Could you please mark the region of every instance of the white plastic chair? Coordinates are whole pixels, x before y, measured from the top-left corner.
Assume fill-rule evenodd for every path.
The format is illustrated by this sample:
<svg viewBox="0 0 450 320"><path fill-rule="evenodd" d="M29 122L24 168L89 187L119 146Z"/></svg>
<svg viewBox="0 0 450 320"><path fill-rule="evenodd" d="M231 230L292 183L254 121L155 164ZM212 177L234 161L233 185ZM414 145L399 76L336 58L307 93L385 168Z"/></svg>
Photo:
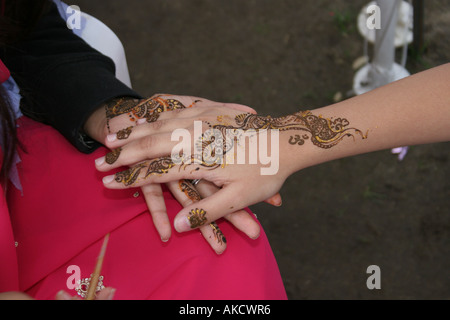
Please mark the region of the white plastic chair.
<svg viewBox="0 0 450 320"><path fill-rule="evenodd" d="M80 35L82 39L95 49L112 59L116 66L116 77L131 88L131 82L124 48L120 40L113 31L102 22L89 14L81 12L81 18L86 20Z"/></svg>
<svg viewBox="0 0 450 320"><path fill-rule="evenodd" d="M76 10L79 14L79 26L72 28L72 32L84 40L92 47L103 54L109 57L114 61L116 68L116 77L129 87L132 88L127 64L125 52L124 48L120 40L111 29L98 19L84 12L77 6L70 6L60 0L53 0L62 18L68 23L70 29L69 21Z"/></svg>

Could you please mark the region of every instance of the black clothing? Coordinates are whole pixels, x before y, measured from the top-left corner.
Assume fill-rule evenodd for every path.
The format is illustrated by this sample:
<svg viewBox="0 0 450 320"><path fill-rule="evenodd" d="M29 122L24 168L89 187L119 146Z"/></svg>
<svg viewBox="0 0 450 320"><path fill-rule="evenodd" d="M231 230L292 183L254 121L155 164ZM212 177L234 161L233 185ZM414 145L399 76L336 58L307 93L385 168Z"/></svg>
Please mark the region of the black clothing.
<svg viewBox="0 0 450 320"><path fill-rule="evenodd" d="M25 40L11 46L4 47L0 52L0 57L10 71L12 76L20 88L22 97L21 108L23 114L35 120L52 126L68 139L76 148L83 152L88 153L96 149L100 144L91 139L84 134L82 129L86 120L97 108L110 99L125 96L141 98L139 95L115 77L115 66L113 61L91 47L83 40L68 29L66 23L61 17L54 3L50 9L41 19L35 29Z"/></svg>

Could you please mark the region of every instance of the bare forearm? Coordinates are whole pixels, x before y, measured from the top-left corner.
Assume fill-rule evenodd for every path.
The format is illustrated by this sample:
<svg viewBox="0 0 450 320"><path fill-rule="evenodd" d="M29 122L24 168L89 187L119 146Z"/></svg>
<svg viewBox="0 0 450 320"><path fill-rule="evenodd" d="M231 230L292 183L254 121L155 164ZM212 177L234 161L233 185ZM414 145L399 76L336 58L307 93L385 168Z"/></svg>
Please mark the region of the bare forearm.
<svg viewBox="0 0 450 320"><path fill-rule="evenodd" d="M339 118L347 123L346 130L339 141L330 148L325 148L312 144L305 144L304 148L298 148L294 145L287 145L290 162L300 159L296 165L295 170L336 159L369 152L401 146L414 145L446 141L450 141L450 130L448 124L450 117L450 63L412 76L377 89L362 95L325 107L311 111L313 115L327 119L331 124Z"/></svg>

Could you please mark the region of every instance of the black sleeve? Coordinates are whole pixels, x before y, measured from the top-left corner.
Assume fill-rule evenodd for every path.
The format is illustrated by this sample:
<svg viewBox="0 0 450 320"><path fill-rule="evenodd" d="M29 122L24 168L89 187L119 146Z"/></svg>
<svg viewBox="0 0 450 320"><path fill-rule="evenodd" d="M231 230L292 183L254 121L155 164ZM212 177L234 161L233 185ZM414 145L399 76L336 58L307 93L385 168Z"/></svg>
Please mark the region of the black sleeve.
<svg viewBox="0 0 450 320"><path fill-rule="evenodd" d="M60 16L56 6L52 5L48 13L43 16L30 36L20 43L2 49L1 58L10 71L21 90L22 99L21 104L21 109L24 114L33 119L51 125L61 133L79 150L86 153L91 152L100 145L86 136L82 129L85 122L92 113L105 102L111 99L123 96L141 98L139 95L116 78L114 62L91 47L67 28L66 23Z"/></svg>

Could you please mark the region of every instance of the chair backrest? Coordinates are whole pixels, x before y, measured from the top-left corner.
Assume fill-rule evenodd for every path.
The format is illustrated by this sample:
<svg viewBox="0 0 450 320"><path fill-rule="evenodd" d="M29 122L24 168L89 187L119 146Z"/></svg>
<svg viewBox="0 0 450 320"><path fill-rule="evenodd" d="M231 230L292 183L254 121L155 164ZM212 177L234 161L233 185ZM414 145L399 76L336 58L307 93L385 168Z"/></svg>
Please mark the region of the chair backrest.
<svg viewBox="0 0 450 320"><path fill-rule="evenodd" d="M113 31L102 22L89 14L81 12L81 16L85 21L80 36L92 47L112 59L116 66L116 77L131 88L131 82L128 69L125 52L124 48L120 40Z"/></svg>

